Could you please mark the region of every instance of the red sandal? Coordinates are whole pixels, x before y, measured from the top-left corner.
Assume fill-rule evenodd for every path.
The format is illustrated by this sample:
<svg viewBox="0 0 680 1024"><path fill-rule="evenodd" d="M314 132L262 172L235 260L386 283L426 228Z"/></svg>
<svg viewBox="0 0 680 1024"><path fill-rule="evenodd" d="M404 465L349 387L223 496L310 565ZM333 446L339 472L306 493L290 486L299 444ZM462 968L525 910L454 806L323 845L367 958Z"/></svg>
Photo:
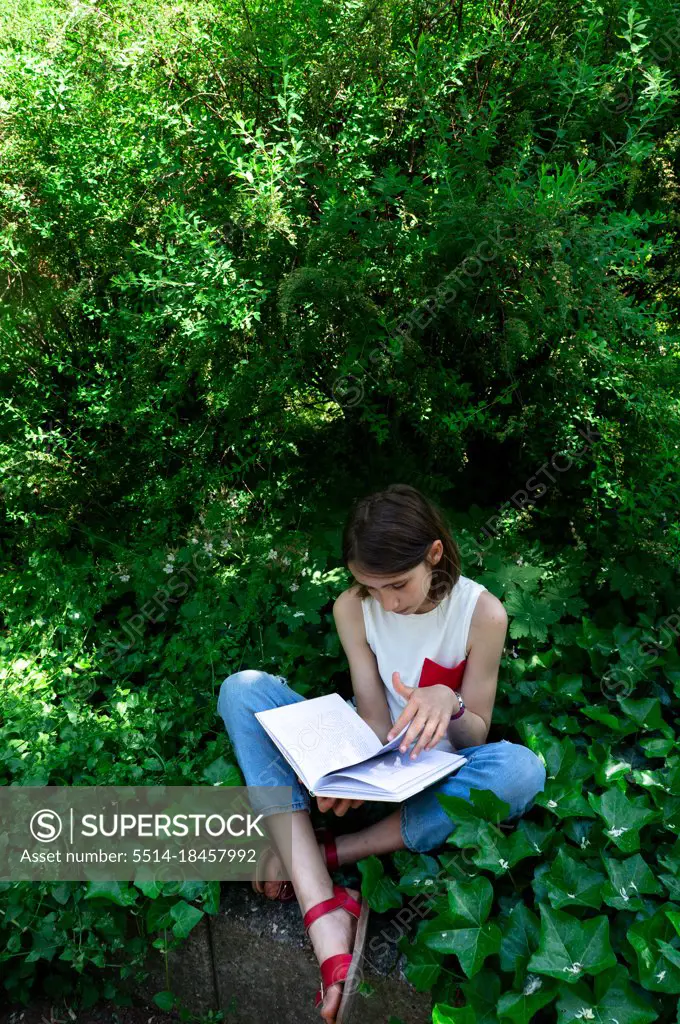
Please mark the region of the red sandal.
<svg viewBox="0 0 680 1024"><path fill-rule="evenodd" d="M315 829L315 833L323 842L326 865L329 873L338 869L339 865L335 839L331 830L324 826L323 828ZM279 888L274 896L268 898L282 902L289 902L297 898L291 880L280 881ZM265 862L268 855L272 852L272 848L268 847L260 858L256 867L256 876L251 884L254 892L260 895L264 893L264 883L259 876L259 868Z"/></svg>
<svg viewBox="0 0 680 1024"><path fill-rule="evenodd" d="M362 897L358 900L352 897L345 886L333 885L334 896L309 907L303 918L303 924L307 931L313 922L322 916L338 908L342 908L358 919L352 953L335 954L325 959L320 965L322 984L315 997L315 1009L323 1001L326 989L334 984L343 983L342 997L334 1024L349 1024L352 1001L357 991L357 982L360 978L369 912L369 905Z"/></svg>

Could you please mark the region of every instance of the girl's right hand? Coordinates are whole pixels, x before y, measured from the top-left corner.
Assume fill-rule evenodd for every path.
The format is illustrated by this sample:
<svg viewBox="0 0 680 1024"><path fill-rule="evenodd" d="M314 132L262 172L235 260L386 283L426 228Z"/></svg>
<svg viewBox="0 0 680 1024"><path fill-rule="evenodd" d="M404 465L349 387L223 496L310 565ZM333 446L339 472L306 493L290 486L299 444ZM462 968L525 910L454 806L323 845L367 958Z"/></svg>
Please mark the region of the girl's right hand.
<svg viewBox="0 0 680 1024"><path fill-rule="evenodd" d="M333 808L335 815L341 816L345 814L348 809L360 807L365 801L360 799L354 800L317 796L317 804L320 811L324 813ZM302 780L296 775L297 780L302 786Z"/></svg>
<svg viewBox="0 0 680 1024"><path fill-rule="evenodd" d="M338 798L317 796L317 804L320 812L324 813L332 809L336 815L341 816L345 814L348 809L360 807L365 801L360 799L352 800L346 798Z"/></svg>

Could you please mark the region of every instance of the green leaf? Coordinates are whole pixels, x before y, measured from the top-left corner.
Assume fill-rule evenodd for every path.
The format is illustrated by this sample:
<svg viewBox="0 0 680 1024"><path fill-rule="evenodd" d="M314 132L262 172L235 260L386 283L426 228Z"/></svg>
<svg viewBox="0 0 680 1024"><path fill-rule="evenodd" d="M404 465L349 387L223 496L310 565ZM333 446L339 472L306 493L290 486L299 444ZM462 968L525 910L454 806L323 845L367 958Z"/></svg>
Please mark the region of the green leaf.
<svg viewBox="0 0 680 1024"><path fill-rule="evenodd" d="M521 902L514 905L500 920L502 931L502 937L500 951L500 964L503 971L518 971L525 968L530 956L538 948L540 929L540 925L537 916Z"/></svg>
<svg viewBox="0 0 680 1024"><path fill-rule="evenodd" d="M579 980L585 974L598 974L617 962L609 941L609 923L604 915L580 921L566 913L540 903L541 925L539 948L529 961L530 970L553 977L571 984Z"/></svg>
<svg viewBox="0 0 680 1024"><path fill-rule="evenodd" d="M493 899L493 889L489 880L481 875L466 882L448 880L446 884L449 904L452 921L457 924L464 923L471 923L479 926L487 919Z"/></svg>
<svg viewBox="0 0 680 1024"><path fill-rule="evenodd" d="M441 969L441 962L432 951L422 946L414 946L407 952L407 960L404 970L405 976L417 991L425 992L431 990L440 975Z"/></svg>
<svg viewBox="0 0 680 1024"><path fill-rule="evenodd" d="M122 907L127 907L133 905L137 899L137 894L130 887L127 883L123 886L118 882L114 881L104 882L88 881L84 899L97 899L106 900Z"/></svg>
<svg viewBox="0 0 680 1024"><path fill-rule="evenodd" d="M509 633L512 638L531 637L543 643L548 637L548 627L557 622L560 616L559 612L538 597L533 597L524 590L514 588L506 594L505 605L510 620Z"/></svg>
<svg viewBox="0 0 680 1024"><path fill-rule="evenodd" d="M358 860L357 864L362 875L362 881L361 892L371 908L379 913L383 913L390 909L402 906L402 896L393 880L386 875L382 861L374 855Z"/></svg>
<svg viewBox="0 0 680 1024"><path fill-rule="evenodd" d="M502 1018L508 1018L516 1024L527 1024L538 1011L550 1003L555 998L556 986L544 983L546 982L536 975L528 975L523 992L507 992L502 995L498 1003L498 1016Z"/></svg>
<svg viewBox="0 0 680 1024"><path fill-rule="evenodd" d="M636 953L641 985L653 992L662 992L672 994L680 994L680 968L667 957L658 942L666 943L676 950L680 947L680 939L675 930L673 922L667 916L667 911L676 912L677 908L672 904L663 904L653 915L641 921L635 921L627 931L627 938Z"/></svg>
<svg viewBox="0 0 680 1024"><path fill-rule="evenodd" d="M634 911L643 909L642 894L662 894L663 890L643 857L637 854L621 860L603 855L603 861L610 880L603 885L603 897L606 904L620 910Z"/></svg>
<svg viewBox="0 0 680 1024"><path fill-rule="evenodd" d="M233 786L243 786L243 777L238 767L233 764L226 761L224 757L218 757L202 772L202 778L208 783L212 785Z"/></svg>
<svg viewBox="0 0 680 1024"><path fill-rule="evenodd" d="M650 1024L659 1017L652 1005L648 1002L631 987L626 969L622 965L617 964L596 977L594 983L594 993L583 981L574 986L562 986L557 1006L559 1024L582 1024L586 1021L592 1021L596 1024L611 1024L616 1021L620 1024Z"/></svg>
<svg viewBox="0 0 680 1024"><path fill-rule="evenodd" d="M644 794L630 799L618 789L610 789L599 795L588 793L588 800L595 811L606 823L605 833L625 854L637 851L640 845L639 830L658 818L658 812L648 806Z"/></svg>
<svg viewBox="0 0 680 1024"><path fill-rule="evenodd" d="M576 860L569 855L564 847L560 847L556 856L551 865L550 872L544 879L549 899L553 907L560 909L565 906L578 905L599 909L602 903L602 886L606 879L602 872L591 869L585 862Z"/></svg>
<svg viewBox="0 0 680 1024"><path fill-rule="evenodd" d="M481 968L486 957L499 951L501 936L500 930L495 924L485 923L481 927L471 928L445 929L438 932L427 933L423 940L428 947L441 953L456 954L463 970L468 977L473 977Z"/></svg>
<svg viewBox="0 0 680 1024"><path fill-rule="evenodd" d="M180 901L172 906L170 913L171 917L174 922L172 929L174 935L178 938L186 938L194 927L195 927L204 915L204 911L196 907L192 906L184 901Z"/></svg>
<svg viewBox="0 0 680 1024"><path fill-rule="evenodd" d="M173 992L165 990L154 994L153 1001L161 1010L168 1012L172 1010L175 1004L175 996Z"/></svg>

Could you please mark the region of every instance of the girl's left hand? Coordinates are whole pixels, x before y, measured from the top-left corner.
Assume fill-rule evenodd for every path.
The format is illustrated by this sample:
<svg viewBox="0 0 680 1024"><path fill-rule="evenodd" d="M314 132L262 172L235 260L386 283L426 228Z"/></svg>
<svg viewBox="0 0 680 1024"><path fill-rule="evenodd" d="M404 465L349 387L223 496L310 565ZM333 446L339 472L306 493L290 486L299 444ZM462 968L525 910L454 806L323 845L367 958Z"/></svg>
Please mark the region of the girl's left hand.
<svg viewBox="0 0 680 1024"><path fill-rule="evenodd" d="M387 734L388 742L396 735L411 721L411 726L402 738L399 750L403 752L419 737L418 741L410 756L414 760L422 749L432 749L446 734L449 722L458 705L457 697L449 687L440 684L421 688L404 686L396 670L392 675L392 684L396 693L407 699L408 703Z"/></svg>

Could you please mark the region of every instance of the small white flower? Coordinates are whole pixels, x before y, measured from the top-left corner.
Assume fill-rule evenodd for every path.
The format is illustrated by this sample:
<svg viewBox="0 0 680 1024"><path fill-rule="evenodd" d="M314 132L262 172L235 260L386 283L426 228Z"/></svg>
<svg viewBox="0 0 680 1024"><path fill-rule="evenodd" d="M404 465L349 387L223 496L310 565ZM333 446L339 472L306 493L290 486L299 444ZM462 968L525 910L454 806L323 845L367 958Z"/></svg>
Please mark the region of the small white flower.
<svg viewBox="0 0 680 1024"><path fill-rule="evenodd" d="M636 890L634 891L638 891L638 888L636 884L632 881L629 884L630 888Z"/></svg>
<svg viewBox="0 0 680 1024"><path fill-rule="evenodd" d="M628 901L629 899L625 886L622 886L619 891L619 895L621 896L624 901Z"/></svg>
<svg viewBox="0 0 680 1024"><path fill-rule="evenodd" d="M124 574L119 576L120 580L124 582L127 582L130 578L129 574Z"/></svg>
<svg viewBox="0 0 680 1024"><path fill-rule="evenodd" d="M604 831L613 838L620 837L624 832L628 830L625 826L621 828L614 828Z"/></svg>
<svg viewBox="0 0 680 1024"><path fill-rule="evenodd" d="M590 845L590 841L587 837L583 836L582 835L580 843L581 849L585 849L586 847Z"/></svg>
<svg viewBox="0 0 680 1024"><path fill-rule="evenodd" d="M575 899L576 897L574 893L567 893L567 896L570 898Z"/></svg>
<svg viewBox="0 0 680 1024"><path fill-rule="evenodd" d="M171 552L167 555L167 559L169 562L173 562L175 559L175 554Z"/></svg>
<svg viewBox="0 0 680 1024"><path fill-rule="evenodd" d="M221 547L224 549L230 547L230 543L228 540L224 539L221 542Z"/></svg>
<svg viewBox="0 0 680 1024"><path fill-rule="evenodd" d="M563 968L564 972L576 975L581 973L583 969L583 965L579 962L572 962L571 966Z"/></svg>
<svg viewBox="0 0 680 1024"><path fill-rule="evenodd" d="M664 979L666 975L666 971L662 969L655 977L658 982L662 982Z"/></svg>
<svg viewBox="0 0 680 1024"><path fill-rule="evenodd" d="M77 620L78 619L80 618L80 613L76 612L73 613L73 618Z"/></svg>
<svg viewBox="0 0 680 1024"><path fill-rule="evenodd" d="M198 543L198 538L194 537L191 538L191 543L196 544Z"/></svg>
<svg viewBox="0 0 680 1024"><path fill-rule="evenodd" d="M277 557L277 553L274 549L270 549L270 550L267 556L268 559L271 560Z"/></svg>
<svg viewBox="0 0 680 1024"><path fill-rule="evenodd" d="M502 868L504 869L508 869L509 867L509 862L503 859L499 859L499 863Z"/></svg>
<svg viewBox="0 0 680 1024"><path fill-rule="evenodd" d="M290 560L291 559L286 556L284 556L281 560L283 565L287 565L286 566L290 565Z"/></svg>
<svg viewBox="0 0 680 1024"><path fill-rule="evenodd" d="M169 574L173 572L174 572L174 567L170 564L168 564L164 566L164 571Z"/></svg>
<svg viewBox="0 0 680 1024"><path fill-rule="evenodd" d="M302 558L302 561L306 562L308 559L308 553L306 550Z"/></svg>
<svg viewBox="0 0 680 1024"><path fill-rule="evenodd" d="M302 611L298 611L294 613L293 612L293 617L299 617L304 616L304 612Z"/></svg>
<svg viewBox="0 0 680 1024"><path fill-rule="evenodd" d="M586 1019L590 1020L594 1019L594 1012L592 1008L587 1007L583 1007L580 1011L575 1014L576 1019Z"/></svg>
<svg viewBox="0 0 680 1024"><path fill-rule="evenodd" d="M291 591L297 591L298 588L299 590L299 585L296 583L292 583L290 586Z"/></svg>
<svg viewBox="0 0 680 1024"><path fill-rule="evenodd" d="M213 550L213 546L212 542L207 542L209 543L204 544L204 549L207 553L211 553Z"/></svg>
<svg viewBox="0 0 680 1024"><path fill-rule="evenodd" d="M536 992L536 991L542 987L542 979L536 975L528 974L523 990L523 994L529 996Z"/></svg>
<svg viewBox="0 0 680 1024"><path fill-rule="evenodd" d="M556 801L552 800L548 801L547 806L548 808L553 809L557 807L558 805Z"/></svg>
<svg viewBox="0 0 680 1024"><path fill-rule="evenodd" d="M516 564L521 566L522 564L523 566L524 562L523 557L520 556L519 560L518 558Z"/></svg>

